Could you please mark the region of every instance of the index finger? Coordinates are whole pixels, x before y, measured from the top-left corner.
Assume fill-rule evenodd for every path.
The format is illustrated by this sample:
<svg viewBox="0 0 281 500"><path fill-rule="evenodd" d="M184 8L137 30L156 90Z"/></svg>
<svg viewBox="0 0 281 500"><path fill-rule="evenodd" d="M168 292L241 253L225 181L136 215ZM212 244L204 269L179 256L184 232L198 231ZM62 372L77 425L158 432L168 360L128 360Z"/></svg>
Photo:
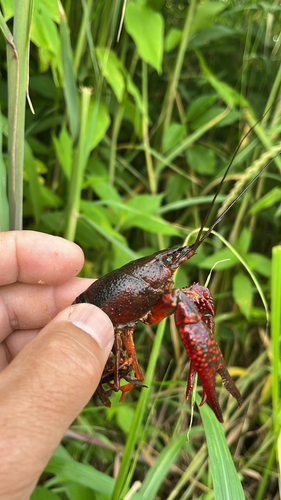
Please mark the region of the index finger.
<svg viewBox="0 0 281 500"><path fill-rule="evenodd" d="M84 262L84 257L81 248L75 244L62 238L38 232L30 231L13 231L0 233L0 285L4 285L13 283L17 281L33 284L41 284L56 285L64 282L76 276L80 271Z"/></svg>

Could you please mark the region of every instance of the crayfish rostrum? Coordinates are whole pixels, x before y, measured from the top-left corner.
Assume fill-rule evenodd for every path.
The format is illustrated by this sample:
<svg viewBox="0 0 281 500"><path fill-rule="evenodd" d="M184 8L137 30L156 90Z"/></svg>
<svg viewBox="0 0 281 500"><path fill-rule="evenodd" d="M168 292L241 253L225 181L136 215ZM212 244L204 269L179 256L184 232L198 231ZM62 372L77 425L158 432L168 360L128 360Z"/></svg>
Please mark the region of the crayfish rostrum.
<svg viewBox="0 0 281 500"><path fill-rule="evenodd" d="M173 275L176 269L195 254L198 247L233 205L237 201L274 159L270 161L214 223L202 238L201 236L206 220L237 151L242 141L237 148L214 197L213 201L196 239L195 243L189 246L167 249L131 262L97 280L84 292L77 297L74 303L88 302L100 307L110 318L115 328L115 340L111 355L106 364L97 392L105 406L110 407L109 397L112 391L122 391L121 402L126 392L138 385L143 386L144 377L136 356L133 338L133 334L138 322L149 324L157 323L174 313L177 327L182 341L190 360L190 367L186 395L186 399L190 394L197 372L203 387L202 405L207 399L218 420L223 423L222 412L215 391L215 374L219 373L225 387L237 401L240 408L242 404L242 396L229 374L219 347L214 336L214 313L212 296L206 287L195 284L182 288L173 288ZM121 387L119 382L123 377L128 383ZM101 385L106 383L109 389L105 390Z"/></svg>

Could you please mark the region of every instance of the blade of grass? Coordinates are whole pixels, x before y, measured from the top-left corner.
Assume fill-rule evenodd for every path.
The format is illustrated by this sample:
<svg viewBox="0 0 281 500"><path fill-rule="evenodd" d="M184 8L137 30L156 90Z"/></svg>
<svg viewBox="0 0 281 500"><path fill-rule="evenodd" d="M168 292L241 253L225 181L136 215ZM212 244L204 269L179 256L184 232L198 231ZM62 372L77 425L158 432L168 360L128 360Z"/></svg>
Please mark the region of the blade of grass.
<svg viewBox="0 0 281 500"><path fill-rule="evenodd" d="M187 441L187 436L185 431L172 440L169 445L164 448L157 458L155 462L148 472L143 482L139 492L145 499L152 500L154 499L158 491L170 469L176 460L182 448Z"/></svg>
<svg viewBox="0 0 281 500"><path fill-rule="evenodd" d="M81 105L80 128L78 146L74 153L73 164L70 183L68 202L66 213L65 233L64 234L65 238L73 241L75 237L77 222L77 218L79 214L80 200L82 186L83 176L87 161L88 155L91 151L86 151L88 117L91 93L91 89L83 86L81 93L82 93L81 100Z"/></svg>
<svg viewBox="0 0 281 500"><path fill-rule="evenodd" d="M15 0L15 6L13 35L14 33L14 44L7 43L8 88L8 191L10 215L10 230L22 229L22 209L23 187L24 134L25 120L26 89L28 70L29 40L32 1L28 0Z"/></svg>
<svg viewBox="0 0 281 500"><path fill-rule="evenodd" d="M97 231L107 240L111 242L112 244L117 246L125 255L127 255L134 260L137 258L137 254L123 243L112 235L101 226L95 223L94 221L83 215L82 214L81 218Z"/></svg>
<svg viewBox="0 0 281 500"><path fill-rule="evenodd" d="M203 422L206 435L212 474L215 497L216 500L244 500L245 498L241 484L231 456L225 437L223 430L223 426L219 423L209 406L205 404L201 407L199 409ZM196 397L198 405L200 401L199 395Z"/></svg>
<svg viewBox="0 0 281 500"><path fill-rule="evenodd" d="M124 497L125 492L123 490L126 483L131 464L131 460L134 449L142 430L143 421L146 410L150 391L146 388L143 388L141 392L137 406L124 450L121 464L119 472L112 497L112 500L118 500ZM145 377L144 384L150 387L154 374L165 329L166 321L162 321L158 326L156 335L154 340L151 354Z"/></svg>
<svg viewBox="0 0 281 500"><path fill-rule="evenodd" d="M272 285L271 294L271 325L272 347L272 366L273 386L272 393L273 415L273 427L276 434L277 439L280 431L280 381L279 377L280 369L280 342L281 320L281 285L280 287L281 279L281 246L275 246L272 251Z"/></svg>
<svg viewBox="0 0 281 500"><path fill-rule="evenodd" d="M80 64L85 48L87 37L87 27L89 23L89 15L92 10L93 0L88 0L87 3L82 1L83 9L83 15L80 27L76 46L73 66L76 77L77 76Z"/></svg>
<svg viewBox="0 0 281 500"><path fill-rule="evenodd" d="M160 161L155 170L155 175L158 177L165 166L175 158L178 156L190 146L198 139L204 135L204 134L227 116L230 110L228 107L223 112L199 128L193 133L189 135L182 141L169 151L168 155L164 157L156 156ZM146 150L148 146L144 143L144 150ZM153 155L153 150L148 149Z"/></svg>
<svg viewBox="0 0 281 500"><path fill-rule="evenodd" d="M63 80L64 84L65 101L67 106L70 126L71 131L74 142L78 139L80 125L79 122L79 117L78 100L77 91L73 67L72 52L70 38L70 34L66 16L60 0L58 0L61 23L60 22L61 35L62 57L62 63L64 76Z"/></svg>
<svg viewBox="0 0 281 500"><path fill-rule="evenodd" d="M142 125L143 137L144 149L146 161L148 175L151 194L155 194L157 191L155 175L152 158L150 153L149 136L149 126L148 103L148 85L147 66L146 62L142 61L142 89L143 107L144 109L142 117Z"/></svg>
<svg viewBox="0 0 281 500"><path fill-rule="evenodd" d="M191 0L186 17L182 34L180 46L178 51L174 70L172 73L172 77L168 91L168 94L166 110L166 115L164 123L164 130L166 130L169 126L173 108L174 101L176 96L176 92L182 68L184 57L187 47L189 38L191 33L192 23L194 19L195 11L197 0Z"/></svg>
<svg viewBox="0 0 281 500"><path fill-rule="evenodd" d="M2 149L2 115L0 111L0 231L9 231L9 208L6 190L6 170L3 158Z"/></svg>

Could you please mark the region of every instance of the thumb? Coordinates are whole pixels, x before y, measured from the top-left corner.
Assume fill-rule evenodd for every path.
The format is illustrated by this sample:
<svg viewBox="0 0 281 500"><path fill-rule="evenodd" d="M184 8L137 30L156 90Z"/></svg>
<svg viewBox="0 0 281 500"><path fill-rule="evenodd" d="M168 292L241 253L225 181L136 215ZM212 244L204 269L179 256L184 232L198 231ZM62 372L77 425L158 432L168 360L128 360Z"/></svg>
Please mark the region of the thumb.
<svg viewBox="0 0 281 500"><path fill-rule="evenodd" d="M61 312L37 335L35 339L26 345L12 362L0 375L0 399L1 403L0 426L0 498L8 498L12 500L28 498L53 451L59 443L66 430L91 397L99 382L113 343L113 329L109 318L98 308L90 304L78 304L70 307Z"/></svg>

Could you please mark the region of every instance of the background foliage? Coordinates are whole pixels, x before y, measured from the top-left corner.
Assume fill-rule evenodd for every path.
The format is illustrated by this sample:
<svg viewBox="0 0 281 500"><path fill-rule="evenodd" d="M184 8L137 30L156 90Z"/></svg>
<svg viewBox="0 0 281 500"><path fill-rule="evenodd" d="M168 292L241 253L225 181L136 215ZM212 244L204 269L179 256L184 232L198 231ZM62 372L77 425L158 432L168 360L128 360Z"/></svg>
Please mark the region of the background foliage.
<svg viewBox="0 0 281 500"><path fill-rule="evenodd" d="M82 246L87 260L82 275L99 277L137 257L182 243L192 230L200 226L223 172L241 138L272 104L272 110L245 140L217 200L216 207L228 205L250 180L280 149L280 6L278 2L211 1L137 0L124 3L119 0L65 0L34 0L31 25L29 94L35 113L26 107L23 184L23 227L59 235L74 240ZM77 419L61 447L57 450L32 498L104 499L122 498L133 484L138 491L131 498L208 499L240 498L269 500L278 498L278 435L280 429L279 380L280 299L272 309L275 336L271 339L266 324L267 304L271 299L271 248L280 243L281 160L277 158L255 185L220 223L218 230L231 244L239 258L217 237L211 237L199 248L196 256L178 272L176 285L181 286L197 281L203 284L213 264L219 260L231 259L216 266L209 285L215 300L216 314L216 336L245 402L240 411L219 383L218 390L225 417L223 431L205 404L202 410L203 425L196 407L188 442L186 436L190 420L190 404L184 401L188 365L172 321L167 326L161 325L155 339L155 330L140 325L135 334L138 358L148 377L149 389L131 391L120 406L114 393L110 410L101 407L96 399ZM6 191L8 115L7 67L4 36L0 40L1 74L0 89L3 149L0 165L0 230L11 228ZM8 27L13 30L14 0L1 0L2 12ZM273 299L278 297L279 253L277 247L274 263ZM256 276L261 291L254 284L248 270ZM21 203L20 199L9 199L10 207ZM130 458L136 444L137 448L133 463ZM217 215L212 211L208 225ZM235 471L228 449L231 453L238 475Z"/></svg>

